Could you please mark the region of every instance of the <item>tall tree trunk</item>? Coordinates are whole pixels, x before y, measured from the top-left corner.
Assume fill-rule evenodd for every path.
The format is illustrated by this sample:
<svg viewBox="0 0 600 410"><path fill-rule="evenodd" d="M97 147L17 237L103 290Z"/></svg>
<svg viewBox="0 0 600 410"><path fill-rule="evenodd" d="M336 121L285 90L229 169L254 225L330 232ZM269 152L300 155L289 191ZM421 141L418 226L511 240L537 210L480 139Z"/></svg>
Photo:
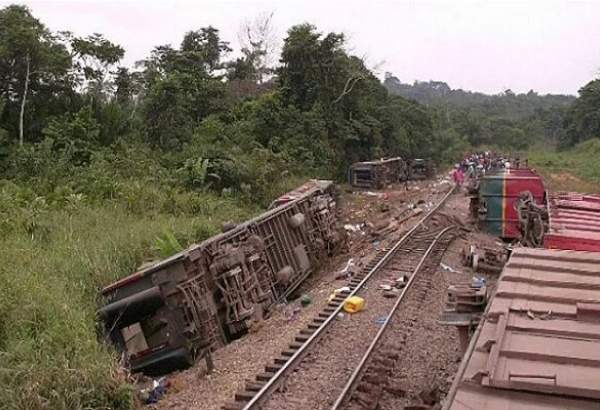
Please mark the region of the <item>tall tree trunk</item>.
<svg viewBox="0 0 600 410"><path fill-rule="evenodd" d="M28 91L30 76L30 57L27 53L26 60L26 73L25 77L24 88L22 96L19 119L19 145L23 147L24 141L23 131L24 125L24 114L27 95Z"/></svg>

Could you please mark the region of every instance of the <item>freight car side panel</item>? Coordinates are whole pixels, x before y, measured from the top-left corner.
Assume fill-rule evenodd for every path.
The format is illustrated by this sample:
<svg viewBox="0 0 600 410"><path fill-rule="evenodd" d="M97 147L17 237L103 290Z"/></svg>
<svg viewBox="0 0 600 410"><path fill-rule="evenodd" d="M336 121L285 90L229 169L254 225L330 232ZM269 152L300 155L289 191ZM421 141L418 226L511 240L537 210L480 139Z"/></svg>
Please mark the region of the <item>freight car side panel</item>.
<svg viewBox="0 0 600 410"><path fill-rule="evenodd" d="M485 214L484 225L487 232L493 235L502 236L504 225L504 198L503 194L504 186L504 180L500 177L487 177L482 180L480 187L480 195L483 203L487 211Z"/></svg>
<svg viewBox="0 0 600 410"><path fill-rule="evenodd" d="M483 177L481 181L479 194L481 203L485 208L484 218L481 222L484 228L488 233L509 239L519 238L520 236L517 206L521 193L530 192L538 205L542 205L544 201L544 186L540 177L530 170L520 169L516 170L508 170L504 172Z"/></svg>

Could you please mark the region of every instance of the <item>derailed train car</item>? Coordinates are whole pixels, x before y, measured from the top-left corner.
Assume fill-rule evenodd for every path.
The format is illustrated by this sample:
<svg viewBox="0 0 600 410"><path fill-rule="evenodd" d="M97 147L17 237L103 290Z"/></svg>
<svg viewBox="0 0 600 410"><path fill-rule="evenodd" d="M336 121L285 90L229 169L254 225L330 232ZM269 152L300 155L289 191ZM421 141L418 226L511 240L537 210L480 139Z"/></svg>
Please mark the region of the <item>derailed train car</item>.
<svg viewBox="0 0 600 410"><path fill-rule="evenodd" d="M472 216L477 219L481 228L487 232L508 240L518 239L522 237L522 213L528 208L544 207L546 203L546 194L542 178L533 170L525 168L503 170L483 176L478 182L477 191L472 193L470 205Z"/></svg>
<svg viewBox="0 0 600 410"><path fill-rule="evenodd" d="M350 185L360 188L381 189L390 184L411 180L425 179L431 177L435 174L435 169L430 161L423 159L418 159L406 160L400 157L384 159L362 162L357 162L351 165L348 170L348 181Z"/></svg>
<svg viewBox="0 0 600 410"><path fill-rule="evenodd" d="M384 159L370 161L358 162L351 165L348 172L349 184L355 187L381 189L387 185L393 183L406 180L408 177L408 169L406 161L399 157Z"/></svg>
<svg viewBox="0 0 600 410"><path fill-rule="evenodd" d="M549 193L547 212L548 221L545 227L543 246L549 249L565 249L600 252L600 196L570 192ZM534 222L539 220L542 218L535 218Z"/></svg>
<svg viewBox="0 0 600 410"><path fill-rule="evenodd" d="M107 303L98 312L105 325L107 336L125 355L132 371L161 372L191 364L195 357L210 357L210 352L245 332L253 321L260 320L275 302L285 299L327 257L342 240L336 225L334 187L332 181L312 181L293 199L231 229L105 287L101 292Z"/></svg>
<svg viewBox="0 0 600 410"><path fill-rule="evenodd" d="M495 294L469 344L451 389L445 399L444 410L499 410L516 409L539 410L600 410L600 286L600 252L517 248L513 252L496 286Z"/></svg>

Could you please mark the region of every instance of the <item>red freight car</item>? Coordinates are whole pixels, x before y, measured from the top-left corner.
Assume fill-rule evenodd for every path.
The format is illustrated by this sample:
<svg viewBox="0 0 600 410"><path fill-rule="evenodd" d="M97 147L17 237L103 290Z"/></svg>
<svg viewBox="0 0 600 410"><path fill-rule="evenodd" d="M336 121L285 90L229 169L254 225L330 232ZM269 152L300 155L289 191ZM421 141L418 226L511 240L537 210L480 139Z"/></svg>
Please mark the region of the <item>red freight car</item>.
<svg viewBox="0 0 600 410"><path fill-rule="evenodd" d="M476 206L482 228L489 233L505 239L518 239L521 235L519 214L517 208L522 193L527 192L531 193L534 201L538 205L543 205L545 200L545 188L541 177L531 169L525 168L509 169L483 177L481 180L478 194L476 198Z"/></svg>
<svg viewBox="0 0 600 410"><path fill-rule="evenodd" d="M494 298L488 305L485 317L472 339L445 403L444 410L499 410L516 409L539 410L600 410L600 252L590 252L518 248L513 253L500 278Z"/></svg>
<svg viewBox="0 0 600 410"><path fill-rule="evenodd" d="M600 251L600 196L588 195L576 193L558 193L550 195L548 202L549 227L544 237L544 247L550 249L562 249Z"/></svg>

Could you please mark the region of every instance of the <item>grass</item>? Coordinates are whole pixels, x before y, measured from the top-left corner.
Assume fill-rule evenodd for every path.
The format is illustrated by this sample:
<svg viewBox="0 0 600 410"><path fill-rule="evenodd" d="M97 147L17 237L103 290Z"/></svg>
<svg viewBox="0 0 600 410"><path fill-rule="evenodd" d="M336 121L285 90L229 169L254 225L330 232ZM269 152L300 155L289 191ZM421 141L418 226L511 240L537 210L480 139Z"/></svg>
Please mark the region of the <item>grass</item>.
<svg viewBox="0 0 600 410"><path fill-rule="evenodd" d="M600 193L600 161L598 161L600 154L600 139L594 139L583 142L571 149L564 151L551 151L543 149L534 149L529 152L529 162L530 166L537 169L543 176L548 189L556 191L571 191L587 193Z"/></svg>
<svg viewBox="0 0 600 410"><path fill-rule="evenodd" d="M162 256L161 238L169 238L168 243L186 245L207 238L220 230L223 222L244 220L260 211L260 205L247 200L206 193L183 192L161 197L160 189L149 187L128 200L99 202L72 195L59 201L50 201L32 194L29 189L0 181L0 318L0 409L130 409L136 407L135 396L127 375L120 367L118 354L102 341L102 332L95 313L101 303L98 293L101 287L132 272L144 261ZM275 182L271 188L273 196L296 185L301 179L287 179Z"/></svg>

